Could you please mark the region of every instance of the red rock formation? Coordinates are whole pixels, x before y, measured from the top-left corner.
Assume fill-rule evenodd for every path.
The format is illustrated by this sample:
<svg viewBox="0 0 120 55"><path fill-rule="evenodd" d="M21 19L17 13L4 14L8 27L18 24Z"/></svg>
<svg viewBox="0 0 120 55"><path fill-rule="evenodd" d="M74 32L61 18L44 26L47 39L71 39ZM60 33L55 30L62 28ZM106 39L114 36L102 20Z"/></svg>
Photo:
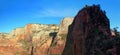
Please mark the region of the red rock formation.
<svg viewBox="0 0 120 55"><path fill-rule="evenodd" d="M114 55L117 53L111 54L111 52L109 52L110 49L116 49L112 47L115 46L112 42L114 41L111 41L112 37L111 38L112 34L111 36L109 21L106 15L104 14L106 13L101 10L99 5L94 5L92 6L87 6L78 12L78 13L75 17L74 21L73 22L69 27L67 38L66 45L65 47L62 55L111 55L109 54ZM113 50L112 52L116 52L117 51Z"/></svg>

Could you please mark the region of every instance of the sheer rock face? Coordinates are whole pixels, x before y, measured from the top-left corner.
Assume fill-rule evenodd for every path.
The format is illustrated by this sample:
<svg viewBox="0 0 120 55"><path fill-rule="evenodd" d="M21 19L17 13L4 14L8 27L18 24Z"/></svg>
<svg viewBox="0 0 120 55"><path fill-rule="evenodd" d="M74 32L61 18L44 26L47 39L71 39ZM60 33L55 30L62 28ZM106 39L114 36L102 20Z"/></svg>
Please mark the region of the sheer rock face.
<svg viewBox="0 0 120 55"><path fill-rule="evenodd" d="M104 12L100 9L99 5L95 5L91 6L87 6L81 10L79 11L74 20L72 24L69 26L67 38L65 47L62 55L98 55L96 54L101 55L108 55L113 54L109 51L111 50L109 49L114 49L113 51L113 52L115 51L115 48L113 48L113 45L111 39L112 39L110 29L109 21L105 14L105 12Z"/></svg>

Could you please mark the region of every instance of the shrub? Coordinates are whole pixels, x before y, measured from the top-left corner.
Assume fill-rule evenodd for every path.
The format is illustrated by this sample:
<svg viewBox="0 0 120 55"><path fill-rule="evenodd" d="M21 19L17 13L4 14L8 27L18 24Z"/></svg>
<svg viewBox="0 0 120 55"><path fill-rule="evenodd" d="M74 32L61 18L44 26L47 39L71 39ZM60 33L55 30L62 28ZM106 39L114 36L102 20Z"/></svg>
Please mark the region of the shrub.
<svg viewBox="0 0 120 55"><path fill-rule="evenodd" d="M53 37L57 35L57 32L52 32L48 34L50 35L48 36L52 36Z"/></svg>

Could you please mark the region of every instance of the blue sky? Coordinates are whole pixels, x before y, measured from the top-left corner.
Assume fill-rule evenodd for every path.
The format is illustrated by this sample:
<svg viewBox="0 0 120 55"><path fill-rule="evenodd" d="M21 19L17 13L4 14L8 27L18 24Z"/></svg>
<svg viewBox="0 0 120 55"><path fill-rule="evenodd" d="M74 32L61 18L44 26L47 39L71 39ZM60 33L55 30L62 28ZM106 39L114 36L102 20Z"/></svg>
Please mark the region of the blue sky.
<svg viewBox="0 0 120 55"><path fill-rule="evenodd" d="M59 24L61 20L65 17L74 17L80 9L82 9L86 4L90 5L95 4L100 4L102 10L105 10L107 15L111 22L110 21L111 27L111 28L116 27L120 27L120 5L119 7L120 3L120 0L0 0L0 25L1 23L0 28L0 32L7 32L7 33L14 29L18 27L24 27L26 24L33 23L50 24Z"/></svg>

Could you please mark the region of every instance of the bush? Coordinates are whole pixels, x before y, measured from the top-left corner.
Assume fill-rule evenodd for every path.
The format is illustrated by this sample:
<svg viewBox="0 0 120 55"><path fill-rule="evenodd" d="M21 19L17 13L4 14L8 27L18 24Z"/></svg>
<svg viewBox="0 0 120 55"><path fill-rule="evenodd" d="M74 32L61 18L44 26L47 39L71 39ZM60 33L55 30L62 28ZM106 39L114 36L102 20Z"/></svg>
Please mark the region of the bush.
<svg viewBox="0 0 120 55"><path fill-rule="evenodd" d="M49 33L49 36L55 37L57 34L57 32L53 32Z"/></svg>

